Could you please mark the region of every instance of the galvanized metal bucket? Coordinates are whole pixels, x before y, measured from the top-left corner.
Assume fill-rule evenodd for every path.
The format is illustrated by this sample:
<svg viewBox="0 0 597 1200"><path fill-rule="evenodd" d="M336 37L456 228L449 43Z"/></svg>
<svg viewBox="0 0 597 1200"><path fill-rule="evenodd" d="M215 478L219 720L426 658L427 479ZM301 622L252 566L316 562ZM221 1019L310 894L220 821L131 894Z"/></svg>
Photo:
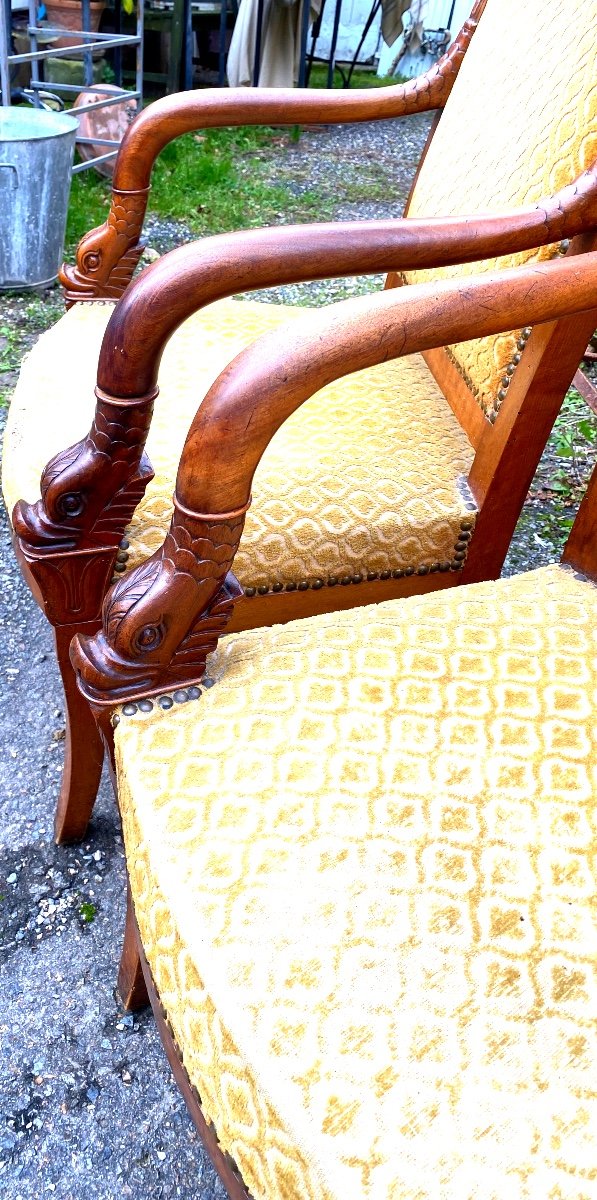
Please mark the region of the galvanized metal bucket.
<svg viewBox="0 0 597 1200"><path fill-rule="evenodd" d="M68 114L21 108L0 107L0 289L39 287L52 282L56 277L62 258L75 138L78 127L78 121Z"/></svg>

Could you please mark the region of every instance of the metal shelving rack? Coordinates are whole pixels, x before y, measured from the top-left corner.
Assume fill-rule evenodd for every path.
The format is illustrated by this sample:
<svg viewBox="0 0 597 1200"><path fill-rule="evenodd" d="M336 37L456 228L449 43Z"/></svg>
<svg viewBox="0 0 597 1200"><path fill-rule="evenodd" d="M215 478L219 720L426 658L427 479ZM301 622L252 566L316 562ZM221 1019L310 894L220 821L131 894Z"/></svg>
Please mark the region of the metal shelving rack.
<svg viewBox="0 0 597 1200"><path fill-rule="evenodd" d="M121 34L121 0L115 0L114 12L116 31L108 34L80 31L68 31L56 26L38 26L37 21L38 0L28 0L28 23L26 31L30 41L30 51L26 53L11 53L11 14L9 5L4 4L0 26L0 82L2 106L11 105L10 67L22 63L29 63L31 67L31 89L35 105L42 108L41 91L52 92L62 98L75 97L83 90L92 90L106 98L76 107L77 116L96 109L121 103L123 99L142 101L144 0L137 0L136 32L132 34ZM40 63L53 58L68 58L75 54L83 56L84 80L82 85L62 83L46 83L40 79ZM118 92L100 83L93 83L93 50L99 48L115 51L114 70ZM79 137L76 141L110 149L73 167L73 175L114 157L119 145L118 141L96 137ZM124 47L136 47L135 86L132 91L122 87L121 53ZM72 38L73 44L66 47L52 48L40 48L38 41L40 35ZM83 31L90 25L90 0L81 0Z"/></svg>

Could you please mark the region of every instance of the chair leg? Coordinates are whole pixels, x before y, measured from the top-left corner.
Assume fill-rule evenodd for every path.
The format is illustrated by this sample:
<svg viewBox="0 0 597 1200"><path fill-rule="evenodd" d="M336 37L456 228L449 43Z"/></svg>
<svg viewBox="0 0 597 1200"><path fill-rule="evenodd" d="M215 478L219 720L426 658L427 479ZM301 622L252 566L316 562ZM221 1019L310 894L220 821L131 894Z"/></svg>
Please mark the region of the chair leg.
<svg viewBox="0 0 597 1200"><path fill-rule="evenodd" d="M64 690L66 733L64 769L54 825L56 843L67 843L81 840L85 835L98 791L101 776L104 752L103 744L90 708L77 687L75 675L69 657L69 648L73 635L81 629L73 626L58 626L54 630L57 657Z"/></svg>
<svg viewBox="0 0 597 1200"><path fill-rule="evenodd" d="M118 976L118 989L125 1011L136 1011L147 1007L150 1002L141 963L137 930L130 890L127 889L127 904L124 939Z"/></svg>

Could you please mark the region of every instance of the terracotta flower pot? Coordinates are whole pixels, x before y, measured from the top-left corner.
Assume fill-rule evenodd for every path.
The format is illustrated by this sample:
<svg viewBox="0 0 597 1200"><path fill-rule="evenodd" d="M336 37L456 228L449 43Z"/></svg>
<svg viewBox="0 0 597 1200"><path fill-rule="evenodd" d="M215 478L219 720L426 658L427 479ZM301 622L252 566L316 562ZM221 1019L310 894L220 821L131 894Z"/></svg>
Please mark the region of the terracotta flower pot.
<svg viewBox="0 0 597 1200"><path fill-rule="evenodd" d="M48 24L72 31L78 31L82 29L82 5L80 0L46 0L46 8ZM90 0L90 28L85 32L98 32L100 20L105 7L105 0ZM76 44L72 39L59 37L55 43L55 47L66 47Z"/></svg>

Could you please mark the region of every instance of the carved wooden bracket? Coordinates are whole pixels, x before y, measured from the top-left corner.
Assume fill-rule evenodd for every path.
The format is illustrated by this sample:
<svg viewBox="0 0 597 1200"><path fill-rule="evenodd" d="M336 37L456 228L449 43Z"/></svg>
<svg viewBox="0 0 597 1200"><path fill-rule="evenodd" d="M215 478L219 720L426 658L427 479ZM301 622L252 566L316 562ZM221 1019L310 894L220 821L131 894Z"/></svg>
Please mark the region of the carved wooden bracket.
<svg viewBox="0 0 597 1200"><path fill-rule="evenodd" d="M242 595L242 589L229 569L240 540L247 505L232 514L192 514L175 499L175 512L163 548L113 587L104 601L101 631L93 638L82 636L75 638L70 655L81 689L89 700L100 706L124 702L130 697L140 698L200 680L206 661L230 619L235 601Z"/></svg>
<svg viewBox="0 0 597 1200"><path fill-rule="evenodd" d="M316 123L366 121L435 110L444 106L487 1L476 0L470 16L447 51L429 71L414 80L385 89L359 92L319 92L253 89L212 90L204 93L186 93L158 101L139 114L125 135L116 162L110 211L106 222L86 235L77 248L75 266L63 265L59 274L67 307L79 301L120 298L130 282L143 248L139 241L148 199L151 171L156 158L165 145L183 133L202 128L271 123L293 125L303 122Z"/></svg>
<svg viewBox="0 0 597 1200"><path fill-rule="evenodd" d="M110 581L119 544L148 483L153 477L152 467L143 450L147 435L157 389L134 402L120 402L96 390L97 404L93 424L87 437L53 458L46 467L41 477L41 499L32 505L20 500L13 510L12 518L17 556L35 597L52 624L69 624L99 619L102 601Z"/></svg>
<svg viewBox="0 0 597 1200"><path fill-rule="evenodd" d="M32 505L20 500L13 510L13 528L28 551L36 556L117 546L148 483L153 477L152 466L143 451L151 419L157 388L133 401L119 400L106 395L96 388L97 405L92 427L87 437L54 457L47 465L41 477L41 499Z"/></svg>
<svg viewBox="0 0 597 1200"><path fill-rule="evenodd" d="M143 250L140 238L149 190L147 186L131 191L113 190L109 215L105 223L84 236L77 248L75 266L63 265L59 273L59 279L64 290L66 307L70 308L75 302L102 299L118 299L131 281L135 269Z"/></svg>

